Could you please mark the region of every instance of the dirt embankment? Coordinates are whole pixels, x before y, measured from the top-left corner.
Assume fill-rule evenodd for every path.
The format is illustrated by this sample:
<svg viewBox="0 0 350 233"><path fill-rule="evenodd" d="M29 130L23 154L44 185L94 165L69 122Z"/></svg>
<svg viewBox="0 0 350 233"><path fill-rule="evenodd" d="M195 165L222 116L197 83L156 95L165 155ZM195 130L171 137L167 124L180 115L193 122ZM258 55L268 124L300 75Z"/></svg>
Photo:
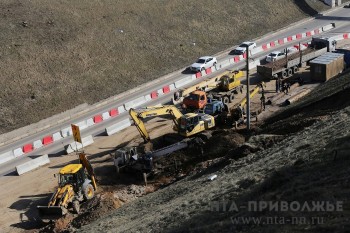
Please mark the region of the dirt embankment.
<svg viewBox="0 0 350 233"><path fill-rule="evenodd" d="M72 1L27 1L3 0L0 9L0 65L2 74L0 78L0 133L4 133L40 120L74 107L85 102L90 104L122 92L190 64L197 56L215 54L245 40L254 38L328 8L320 1L267 0L263 1L249 0L241 1L204 0L200 2L192 0L168 1L144 1L140 0L128 1L102 1L92 0L87 3L76 0Z"/></svg>
<svg viewBox="0 0 350 233"><path fill-rule="evenodd" d="M350 82L349 75L345 75L322 85L315 89L314 95L303 100L303 102L291 109L288 115L276 115L273 123L262 126L261 130L257 130L258 134L252 137L242 145L222 153L227 156L216 163L168 186L128 204L120 208L108 216L81 228L79 232L113 231L122 232L233 232L278 232L283 228L283 232L346 232L349 227L350 186L349 169L350 161L347 156L350 150L350 117L349 86ZM271 211L264 209L260 211L248 209L248 203L253 201L309 203L320 202L339 203L342 207L338 210L324 211L310 210L296 211L291 208L285 211ZM242 223L242 218L254 217L262 222ZM237 157L238 149L244 150L246 154ZM212 181L208 181L208 176L216 174L217 178ZM272 132L280 135L266 135ZM232 202L237 206L238 210L234 208ZM223 133L221 140L226 137ZM213 144L211 151L216 148ZM268 225L265 221L272 221ZM324 97L320 96L323 91Z"/></svg>

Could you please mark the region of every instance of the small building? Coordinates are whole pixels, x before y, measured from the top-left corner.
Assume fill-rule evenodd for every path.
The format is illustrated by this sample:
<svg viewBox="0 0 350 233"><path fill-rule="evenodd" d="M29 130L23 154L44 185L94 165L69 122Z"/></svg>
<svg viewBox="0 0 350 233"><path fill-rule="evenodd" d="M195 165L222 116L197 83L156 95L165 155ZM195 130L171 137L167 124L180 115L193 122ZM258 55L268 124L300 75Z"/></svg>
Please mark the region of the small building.
<svg viewBox="0 0 350 233"><path fill-rule="evenodd" d="M345 67L344 64L344 54L328 52L314 59L309 62L310 66L310 70L311 80L314 81L319 81L323 82L328 80L334 77L343 71Z"/></svg>

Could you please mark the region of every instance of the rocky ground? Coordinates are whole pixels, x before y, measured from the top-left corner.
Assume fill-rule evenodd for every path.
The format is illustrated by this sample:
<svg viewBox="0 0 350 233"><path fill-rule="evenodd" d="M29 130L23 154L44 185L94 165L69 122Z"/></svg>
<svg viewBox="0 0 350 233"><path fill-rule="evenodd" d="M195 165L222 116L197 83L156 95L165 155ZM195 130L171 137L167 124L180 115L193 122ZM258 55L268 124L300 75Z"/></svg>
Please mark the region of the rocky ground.
<svg viewBox="0 0 350 233"><path fill-rule="evenodd" d="M349 168L350 134L350 75L347 74L321 85L299 103L276 115L264 124L254 130L254 135L249 135L240 130L238 140L225 140L226 131L221 133L221 138L216 138L218 143L223 141L228 150L221 152L221 158L169 185L123 206L110 214L81 228L79 232L196 232L348 232L350 213L349 196L350 172ZM332 203L341 202L341 208L336 211L294 211L290 208L286 211L270 211L265 209L254 211L246 209L224 208L224 203L235 203L240 207L252 201L258 201L311 203L317 201L323 201ZM261 223L241 223L242 217L253 217L261 219ZM214 144L208 148L208 154L216 149ZM269 218L278 218L277 222L268 223ZM208 176L217 175L216 179L209 181Z"/></svg>
<svg viewBox="0 0 350 233"><path fill-rule="evenodd" d="M228 49L244 40L252 39L329 8L322 1L316 0L266 0L262 1L248 0L231 1L225 0L203 0L199 3L193 0L161 1L145 1L141 0L125 1L102 1L92 0L87 3L80 1L50 1L40 0L30 1L2 0L0 7L0 66L1 70L0 85L2 89L0 93L0 133L4 133L23 126L36 122L84 103L91 104L144 83L188 65L199 56L213 54Z"/></svg>

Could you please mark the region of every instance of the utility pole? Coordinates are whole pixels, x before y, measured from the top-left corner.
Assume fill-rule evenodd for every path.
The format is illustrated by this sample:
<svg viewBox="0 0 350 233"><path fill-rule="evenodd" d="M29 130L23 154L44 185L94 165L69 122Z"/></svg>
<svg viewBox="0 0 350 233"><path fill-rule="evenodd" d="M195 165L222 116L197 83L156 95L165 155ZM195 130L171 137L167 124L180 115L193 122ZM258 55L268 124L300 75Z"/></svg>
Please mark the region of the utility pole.
<svg viewBox="0 0 350 233"><path fill-rule="evenodd" d="M247 95L246 93L247 105L246 113L247 121L247 130L250 130L250 88L249 71L249 47L247 44L246 49L246 71L247 89Z"/></svg>

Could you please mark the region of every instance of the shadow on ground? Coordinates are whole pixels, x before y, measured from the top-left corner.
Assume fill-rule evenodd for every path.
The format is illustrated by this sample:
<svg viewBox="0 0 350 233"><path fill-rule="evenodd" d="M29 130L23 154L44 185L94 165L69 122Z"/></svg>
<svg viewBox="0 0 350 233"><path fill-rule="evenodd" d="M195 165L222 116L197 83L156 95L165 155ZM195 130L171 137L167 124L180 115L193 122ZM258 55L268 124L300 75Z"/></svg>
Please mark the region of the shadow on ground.
<svg viewBox="0 0 350 233"><path fill-rule="evenodd" d="M319 13L317 12L319 11L317 11L313 8L304 0L294 0L295 5L298 6L301 11L302 11L306 14L310 16L314 16Z"/></svg>
<svg viewBox="0 0 350 233"><path fill-rule="evenodd" d="M12 204L9 208L9 209L18 211L22 212L19 215L19 222L11 225L13 227L25 230L37 229L42 227L46 224L41 221L38 214L37 207L39 205L45 206L48 202L51 195L51 193L47 193L45 194L20 196L20 200L17 201Z"/></svg>

